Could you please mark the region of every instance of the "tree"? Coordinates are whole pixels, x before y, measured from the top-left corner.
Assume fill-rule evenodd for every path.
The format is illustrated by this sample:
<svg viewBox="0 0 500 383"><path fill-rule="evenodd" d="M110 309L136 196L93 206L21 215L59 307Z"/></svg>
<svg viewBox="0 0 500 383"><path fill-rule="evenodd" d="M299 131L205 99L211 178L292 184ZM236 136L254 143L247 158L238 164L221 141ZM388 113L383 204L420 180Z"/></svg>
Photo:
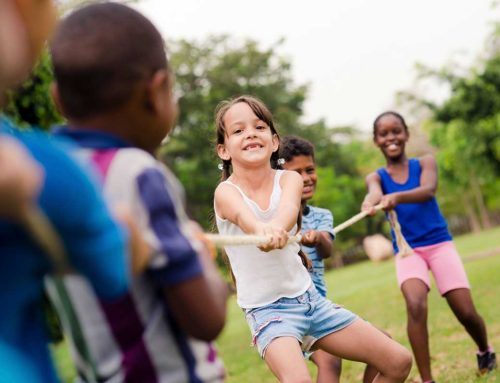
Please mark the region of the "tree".
<svg viewBox="0 0 500 383"><path fill-rule="evenodd" d="M437 155L442 183L446 191L444 208L449 212L467 214L472 227L478 229L480 224L484 227L492 226L487 211L500 209L500 198L498 197L500 168L500 37L498 26L490 37L482 60L464 71L460 72L455 68L444 68L436 70L422 66L419 67L419 77L424 80L435 79L449 87L450 95L445 101L439 104L410 92L406 93L406 99L421 106L427 107L430 112L430 117L427 123L430 133L431 141L439 150Z"/></svg>
<svg viewBox="0 0 500 383"><path fill-rule="evenodd" d="M307 89L306 85L297 85L293 82L290 62L276 53L283 41L279 41L266 49L261 47L253 40L235 41L226 36L212 36L201 42L182 40L170 43L171 51L171 63L176 75L176 84L175 91L178 96L180 111L177 125L161 153L186 187L190 213L200 221L205 227L209 226L208 218L212 210L213 191L220 176L217 166L214 143L215 138L214 113L215 108L220 101L242 94L250 94L261 98L272 111L281 134L301 132L302 126L298 118L301 116Z"/></svg>
<svg viewBox="0 0 500 383"><path fill-rule="evenodd" d="M9 94L9 103L3 112L10 117L20 126L34 126L46 130L55 124L61 123L63 119L57 111L49 91L53 78L52 64L48 52L44 51L38 63L34 69L30 77L19 89Z"/></svg>

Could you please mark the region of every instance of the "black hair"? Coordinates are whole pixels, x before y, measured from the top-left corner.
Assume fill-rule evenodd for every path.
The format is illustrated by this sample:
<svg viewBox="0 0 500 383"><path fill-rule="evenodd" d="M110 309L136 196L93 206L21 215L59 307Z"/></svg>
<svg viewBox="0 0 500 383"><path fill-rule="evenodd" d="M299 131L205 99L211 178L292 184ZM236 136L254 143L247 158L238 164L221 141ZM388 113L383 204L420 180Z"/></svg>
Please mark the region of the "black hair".
<svg viewBox="0 0 500 383"><path fill-rule="evenodd" d="M83 7L73 12L61 22L50 45L55 77L64 111L69 118L82 118L90 117L111 111L122 106L130 99L140 82L151 78L155 72L168 67L165 45L162 37L153 24L144 16L130 7L118 3L104 2Z"/></svg>
<svg viewBox="0 0 500 383"><path fill-rule="evenodd" d="M375 137L378 124L380 120L381 119L386 116L393 116L398 119L399 119L403 126L405 131L408 133L409 132L408 127L402 115L394 111L386 111L377 116L373 124L373 133L374 137Z"/></svg>
<svg viewBox="0 0 500 383"><path fill-rule="evenodd" d="M291 161L295 157L303 155L304 156L310 156L314 159L314 148L313 144L309 141L303 138L296 136L284 136L280 142L279 157L284 159L287 162Z"/></svg>

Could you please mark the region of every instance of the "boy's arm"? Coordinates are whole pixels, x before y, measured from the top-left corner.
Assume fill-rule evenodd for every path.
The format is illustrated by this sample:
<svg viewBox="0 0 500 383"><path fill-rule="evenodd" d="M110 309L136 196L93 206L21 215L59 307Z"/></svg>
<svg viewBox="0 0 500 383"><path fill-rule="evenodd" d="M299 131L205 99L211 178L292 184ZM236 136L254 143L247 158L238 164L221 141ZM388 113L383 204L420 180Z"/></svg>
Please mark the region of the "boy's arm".
<svg viewBox="0 0 500 383"><path fill-rule="evenodd" d="M302 237L301 243L306 246L314 246L319 256L323 259L330 257L333 249L333 241L335 237L333 229L333 216L330 211L324 210L314 218L314 230L309 230L304 233Z"/></svg>
<svg viewBox="0 0 500 383"><path fill-rule="evenodd" d="M178 324L186 334L201 340L209 341L216 338L224 326L226 311L227 287L217 271L213 261L201 243L197 242L189 231L186 222L183 226L182 217L178 217L175 203L179 201L178 197L174 200L165 184L166 180L163 174L157 169L149 169L142 173L138 179L138 191L149 217L149 226L158 242L155 246L156 252L149 263L148 274L152 279L163 291L167 304Z"/></svg>
<svg viewBox="0 0 500 383"><path fill-rule="evenodd" d="M325 259L331 256L333 247L333 243L331 233L323 231L313 230L309 230L303 234L302 239L300 243L306 246L313 246L316 248L317 252L321 258Z"/></svg>
<svg viewBox="0 0 500 383"><path fill-rule="evenodd" d="M420 158L421 170L422 168L420 179L420 186L411 190L393 193L385 195L380 202L384 205L384 210L388 210L392 209L397 205L403 203L407 203L424 202L430 199L434 196L437 189L437 165L435 159L432 155L427 155Z"/></svg>

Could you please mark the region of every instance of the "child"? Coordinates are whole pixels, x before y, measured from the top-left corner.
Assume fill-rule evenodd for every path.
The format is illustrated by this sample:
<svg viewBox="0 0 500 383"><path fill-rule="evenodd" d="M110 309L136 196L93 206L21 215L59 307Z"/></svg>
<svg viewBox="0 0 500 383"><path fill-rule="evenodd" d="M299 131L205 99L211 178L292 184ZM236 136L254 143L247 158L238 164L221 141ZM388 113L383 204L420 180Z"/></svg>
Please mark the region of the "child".
<svg viewBox="0 0 500 383"><path fill-rule="evenodd" d="M127 271L125 263L125 242L123 231L112 221L100 195L82 170L61 148L59 144L41 134L18 132L9 120L0 116L0 186L1 192L0 249L2 266L0 270L0 354L0 382L54 383L58 381L50 357L43 311L43 280L46 275L55 271L47 255L33 240L21 223L31 207L37 205L53 224L64 243L70 265L89 278L99 297L109 304L124 295L127 287ZM17 84L27 77L55 21L55 13L52 0L1 0L0 5L0 110L4 92Z"/></svg>
<svg viewBox="0 0 500 383"><path fill-rule="evenodd" d="M301 203L302 217L302 238L301 243L313 266L309 271L313 282L319 294L325 297L327 293L324 275L324 259L330 257L332 253L332 241L336 238L333 229L333 214L328 210L308 205L308 201L313 197L316 189L317 177L314 155L314 148L311 142L296 136L288 136L283 138L280 144L280 157L285 161L282 167L287 170L295 171L302 176L303 186ZM341 370L341 359L319 350L310 355L310 359L318 366L317 382L339 382ZM367 365L363 379L364 382L372 382L378 371Z"/></svg>
<svg viewBox="0 0 500 383"><path fill-rule="evenodd" d="M258 352L278 379L287 382L310 382L311 378L301 352L313 349L321 349L341 357L371 363L381 372L375 380L381 382L403 382L411 366L411 357L408 351L347 310L331 303L317 292L306 268L298 255L300 248L298 244L287 244L288 235L296 232L303 184L301 177L295 172L274 169L278 155L279 139L269 111L261 101L249 96L243 96L220 103L216 115L217 139L217 152L223 163L223 180L216 189L214 205L219 232L223 235L250 234L267 235L271 240L262 246L226 246L225 249L235 278L238 304L245 312Z"/></svg>
<svg viewBox="0 0 500 383"><path fill-rule="evenodd" d="M84 382L96 377L98 382L221 382L225 371L210 341L218 335L224 324L227 289L211 258L199 241L194 240L194 231L183 210L182 190L177 180L152 154L173 127L176 115L176 107L172 93L173 75L169 72L163 38L149 20L131 8L117 3L98 3L77 10L62 21L50 46L55 76L54 98L70 124L60 129L59 134L71 139L81 147L80 154L93 160L102 176L105 197L111 202L124 204L131 211L142 234L152 251L145 270L132 281L131 292L118 309L112 310L98 301L82 280L74 277L66 279L65 283L74 302L89 350L86 360L76 341L72 344L78 370Z"/></svg>
<svg viewBox="0 0 500 383"><path fill-rule="evenodd" d="M430 155L415 159L407 159L405 152L405 145L409 138L408 128L402 116L397 113L389 111L381 114L375 120L373 128L374 142L381 150L387 162L386 168L382 168L367 176L366 180L368 191L361 208L374 214L373 206L381 202L386 210L395 209L402 229L402 234L413 249L414 253L404 258L396 257L396 266L398 282L406 301L408 321L407 331L421 377L424 382L432 381L429 352L427 322L427 295L430 289L429 269L433 272L439 292L446 298L452 311L465 328L479 348L477 355L478 367L481 374L492 370L496 365L496 358L492 348L488 345L486 330L483 320L476 311L471 297L469 283L461 260L455 248L445 220L441 214L434 195L437 188L437 168L435 159ZM399 253L396 243L393 237L394 253Z"/></svg>

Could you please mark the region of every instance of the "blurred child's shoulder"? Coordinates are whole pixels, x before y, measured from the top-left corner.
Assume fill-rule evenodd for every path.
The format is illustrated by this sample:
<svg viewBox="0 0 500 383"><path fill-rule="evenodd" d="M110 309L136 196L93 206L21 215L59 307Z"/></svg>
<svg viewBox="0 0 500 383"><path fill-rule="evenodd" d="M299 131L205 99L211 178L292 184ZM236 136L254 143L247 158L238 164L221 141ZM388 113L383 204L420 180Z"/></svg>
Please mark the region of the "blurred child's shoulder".
<svg viewBox="0 0 500 383"><path fill-rule="evenodd" d="M322 215L328 215L332 216L332 214L330 210L325 208L323 208L311 205L307 205L309 208L309 214Z"/></svg>
<svg viewBox="0 0 500 383"><path fill-rule="evenodd" d="M122 171L131 174L138 174L148 170L156 169L163 173L171 173L164 164L149 153L141 149L135 148L122 148L117 150L113 160L113 167L120 167Z"/></svg>

